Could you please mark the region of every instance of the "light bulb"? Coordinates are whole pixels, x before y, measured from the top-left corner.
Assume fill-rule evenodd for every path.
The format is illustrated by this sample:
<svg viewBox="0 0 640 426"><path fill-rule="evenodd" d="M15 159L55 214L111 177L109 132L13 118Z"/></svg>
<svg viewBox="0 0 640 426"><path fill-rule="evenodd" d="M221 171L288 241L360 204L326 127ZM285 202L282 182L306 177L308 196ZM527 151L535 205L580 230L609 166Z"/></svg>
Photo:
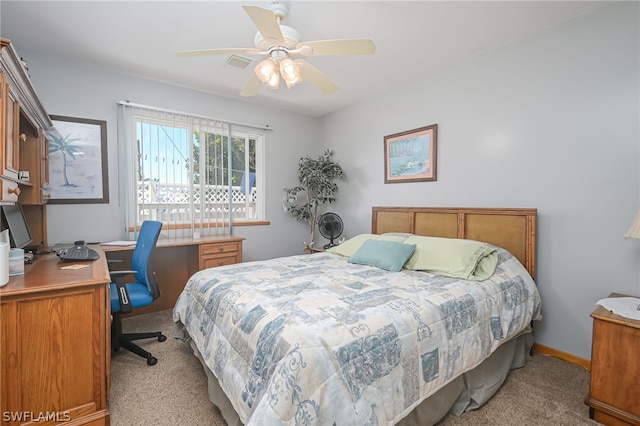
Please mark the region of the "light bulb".
<svg viewBox="0 0 640 426"><path fill-rule="evenodd" d="M278 73L279 72L274 72L267 82L263 83L271 89L277 89L279 86L280 77Z"/></svg>
<svg viewBox="0 0 640 426"><path fill-rule="evenodd" d="M280 71L282 76L286 83L288 88L290 88L302 81L302 77L300 76L298 64L289 58L286 58L280 61Z"/></svg>
<svg viewBox="0 0 640 426"><path fill-rule="evenodd" d="M259 78L261 82L266 84L272 79L274 74L278 75L277 74L276 65L271 59L266 59L258 64L254 69L255 74Z"/></svg>

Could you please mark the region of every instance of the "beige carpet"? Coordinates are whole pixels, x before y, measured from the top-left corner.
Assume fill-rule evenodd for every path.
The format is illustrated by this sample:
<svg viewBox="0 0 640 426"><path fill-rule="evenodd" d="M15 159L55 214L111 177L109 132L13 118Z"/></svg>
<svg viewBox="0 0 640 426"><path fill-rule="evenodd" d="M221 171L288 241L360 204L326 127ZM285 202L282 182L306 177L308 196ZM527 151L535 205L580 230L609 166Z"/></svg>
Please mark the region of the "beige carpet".
<svg viewBox="0 0 640 426"><path fill-rule="evenodd" d="M145 360L124 350L113 353L111 366L112 376L110 404L112 426L151 425L172 425L181 424L195 426L224 426L225 422L214 405L208 400L206 378L201 365L186 344L171 337L172 329L171 310L129 318L123 321L124 332L160 330L169 337L164 343L152 339L140 344L158 358L158 365L148 367ZM460 416L448 415L437 425L484 425L488 426L515 425L535 426L542 425L573 426L598 424L588 418L588 408L583 402L589 387L589 373L582 368L554 358L536 355L526 367L512 371L500 391L481 409L465 413Z"/></svg>

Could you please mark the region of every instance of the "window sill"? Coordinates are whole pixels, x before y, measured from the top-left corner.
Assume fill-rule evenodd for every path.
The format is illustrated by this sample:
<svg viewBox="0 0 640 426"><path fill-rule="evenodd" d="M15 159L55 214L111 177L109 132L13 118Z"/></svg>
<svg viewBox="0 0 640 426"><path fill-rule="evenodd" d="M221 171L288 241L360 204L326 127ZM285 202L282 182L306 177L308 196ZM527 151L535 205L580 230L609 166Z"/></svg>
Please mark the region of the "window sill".
<svg viewBox="0 0 640 426"><path fill-rule="evenodd" d="M264 220L260 221L235 221L233 222L233 226L257 226L270 225L270 221L267 221Z"/></svg>

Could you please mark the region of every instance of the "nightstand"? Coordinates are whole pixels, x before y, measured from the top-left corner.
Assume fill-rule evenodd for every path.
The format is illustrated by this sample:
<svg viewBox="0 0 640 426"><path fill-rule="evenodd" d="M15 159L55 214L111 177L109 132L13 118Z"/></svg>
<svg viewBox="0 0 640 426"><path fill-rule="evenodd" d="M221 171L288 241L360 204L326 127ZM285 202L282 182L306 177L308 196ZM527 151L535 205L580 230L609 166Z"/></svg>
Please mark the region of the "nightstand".
<svg viewBox="0 0 640 426"><path fill-rule="evenodd" d="M588 396L585 402L590 408L590 417L595 420L606 425L620 426L625 425L640 425L640 321L617 315L599 305L592 313L593 325L590 387ZM624 295L613 293L608 297L623 297Z"/></svg>

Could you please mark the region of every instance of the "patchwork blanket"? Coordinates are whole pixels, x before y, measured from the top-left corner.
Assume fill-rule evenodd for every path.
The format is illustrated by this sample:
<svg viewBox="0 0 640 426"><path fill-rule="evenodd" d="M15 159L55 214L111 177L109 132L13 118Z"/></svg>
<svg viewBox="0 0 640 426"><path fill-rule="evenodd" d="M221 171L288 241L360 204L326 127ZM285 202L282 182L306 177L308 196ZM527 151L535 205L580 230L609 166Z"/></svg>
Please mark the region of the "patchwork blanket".
<svg viewBox="0 0 640 426"><path fill-rule="evenodd" d="M174 309L173 320L182 324L244 423L258 426L278 424L298 425L395 424L422 401L459 375L474 368L504 342L526 329L532 320L540 319L540 298L534 282L523 266L508 252L497 247L498 261L494 275L480 283L404 269L397 273L369 266L348 263L346 257L330 253L293 256L226 266L199 271L190 278Z"/></svg>

